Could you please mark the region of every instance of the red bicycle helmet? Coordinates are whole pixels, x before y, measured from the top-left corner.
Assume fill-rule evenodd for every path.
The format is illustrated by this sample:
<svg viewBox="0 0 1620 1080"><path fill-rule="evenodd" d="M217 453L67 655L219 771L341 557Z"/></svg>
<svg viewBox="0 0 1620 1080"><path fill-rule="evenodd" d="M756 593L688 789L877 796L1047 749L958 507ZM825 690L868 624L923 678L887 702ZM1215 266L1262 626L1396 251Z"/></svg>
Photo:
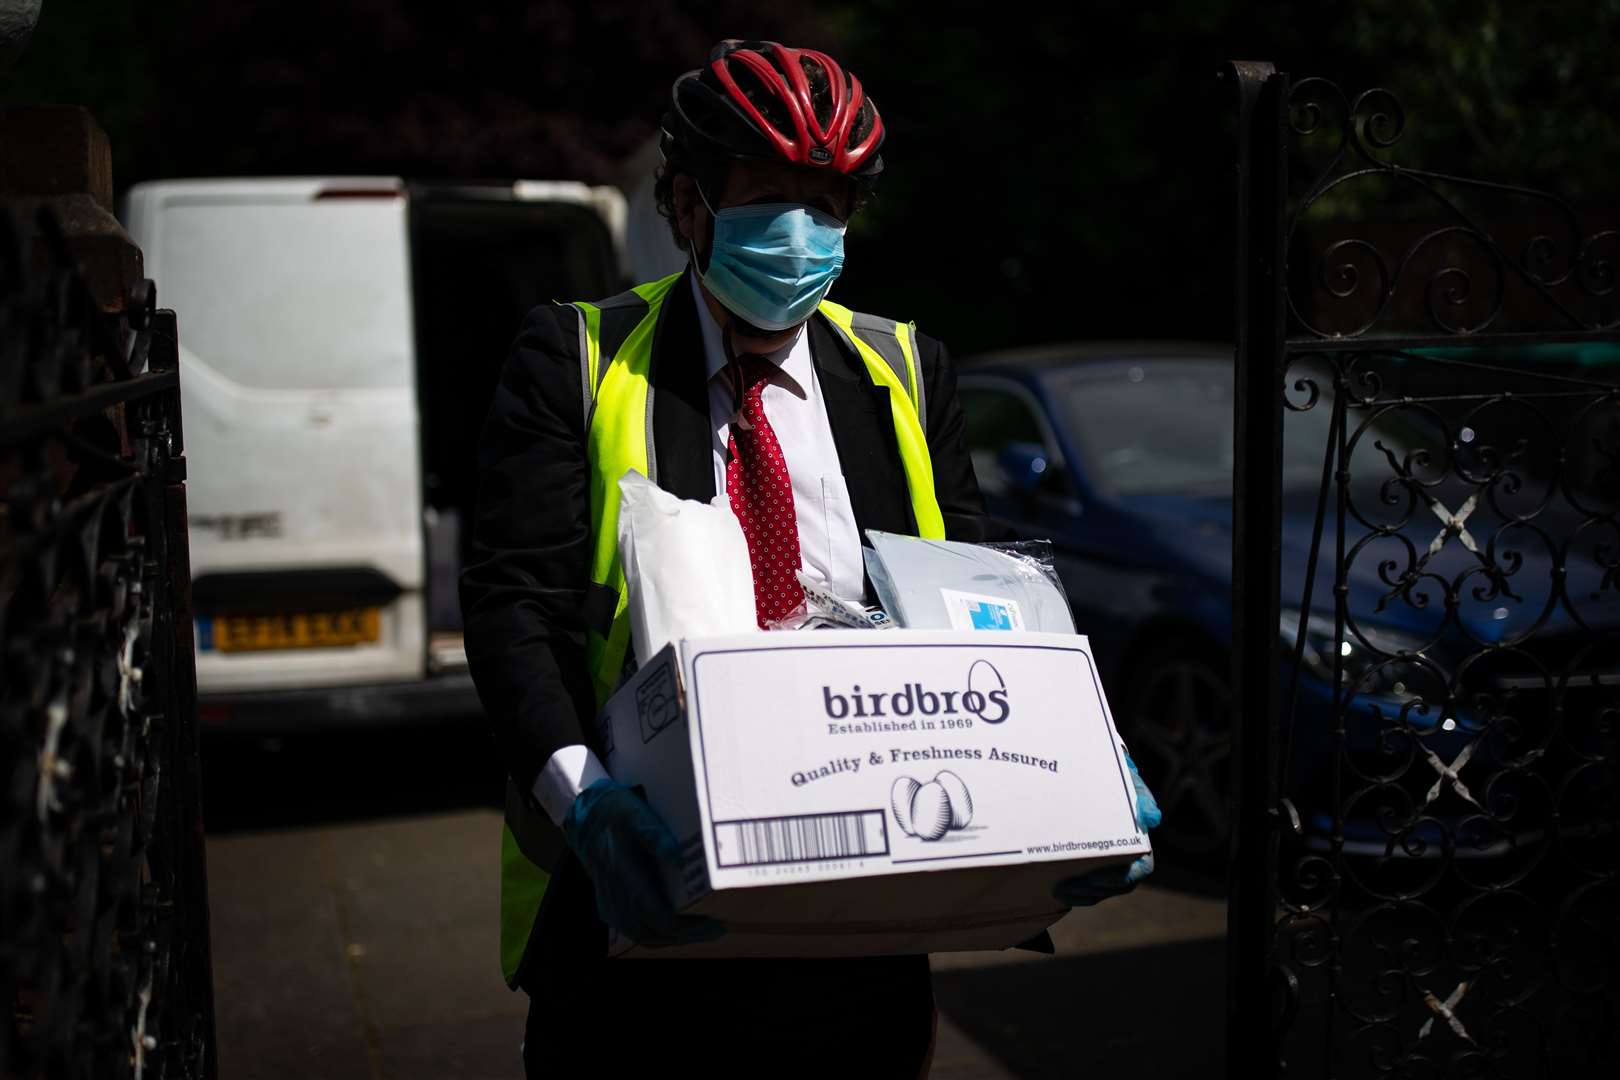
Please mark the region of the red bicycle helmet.
<svg viewBox="0 0 1620 1080"><path fill-rule="evenodd" d="M674 83L670 110L665 117L662 143L666 159L689 156L702 160L747 159L781 160L809 167L827 167L870 185L883 168L880 152L885 130L874 103L865 94L859 81L823 52L790 48L775 42L729 40L714 46L706 67L683 74Z"/></svg>

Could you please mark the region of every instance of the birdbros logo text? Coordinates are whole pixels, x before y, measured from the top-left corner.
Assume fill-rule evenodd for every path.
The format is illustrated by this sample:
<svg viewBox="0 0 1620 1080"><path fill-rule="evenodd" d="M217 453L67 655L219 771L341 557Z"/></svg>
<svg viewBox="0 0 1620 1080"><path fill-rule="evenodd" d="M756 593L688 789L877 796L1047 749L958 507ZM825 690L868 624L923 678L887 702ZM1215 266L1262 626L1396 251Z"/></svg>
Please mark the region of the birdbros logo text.
<svg viewBox="0 0 1620 1080"><path fill-rule="evenodd" d="M970 726L974 720L993 725L1007 721L1011 710L1010 696L1003 677L988 660L980 659L970 665L963 685L947 689L909 680L897 688L870 690L855 684L845 689L822 685L823 704L831 734L900 730L928 730L938 727Z"/></svg>

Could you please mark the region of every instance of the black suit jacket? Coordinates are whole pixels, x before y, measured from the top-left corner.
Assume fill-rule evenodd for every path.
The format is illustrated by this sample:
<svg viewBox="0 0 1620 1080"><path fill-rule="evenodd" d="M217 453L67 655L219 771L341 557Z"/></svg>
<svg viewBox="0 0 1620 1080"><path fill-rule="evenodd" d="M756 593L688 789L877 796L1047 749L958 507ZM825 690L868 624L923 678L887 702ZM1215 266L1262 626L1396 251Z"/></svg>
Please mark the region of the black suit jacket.
<svg viewBox="0 0 1620 1080"><path fill-rule="evenodd" d="M460 582L466 645L470 668L508 770L521 791L528 792L551 753L568 744L593 743L595 704L586 665L584 608L592 546L589 533L588 478L576 308L548 304L530 311L507 360L480 440L480 486L470 559ZM916 529L885 388L873 385L861 359L819 314L809 322L810 347L858 528L913 534ZM684 276L669 292L655 331L652 367L655 472L660 486L683 498L707 501L715 495L706 369L693 291ZM1006 531L987 518L963 439L964 421L947 352L941 343L919 333L914 350L925 382L926 428L938 500L949 538L973 541L1003 537Z"/></svg>
<svg viewBox="0 0 1620 1080"><path fill-rule="evenodd" d="M594 745L595 702L585 651L587 594L592 543L577 309L549 304L530 311L506 361L480 441L480 486L469 561L460 580L466 646L471 672L516 793L530 793L540 769L557 749L572 744ZM819 314L809 322L810 348L858 528L915 534L916 528L886 389L873 385L859 356ZM654 410L653 455L657 483L680 497L708 501L715 493L704 346L690 284L684 276L669 292L655 328L651 375ZM938 501L949 538L973 541L1009 537L1005 528L988 520L963 439L964 421L949 357L940 342L918 334L914 349L925 384L926 428ZM603 956L606 940L590 887L577 860L565 855L551 881L521 976Z"/></svg>

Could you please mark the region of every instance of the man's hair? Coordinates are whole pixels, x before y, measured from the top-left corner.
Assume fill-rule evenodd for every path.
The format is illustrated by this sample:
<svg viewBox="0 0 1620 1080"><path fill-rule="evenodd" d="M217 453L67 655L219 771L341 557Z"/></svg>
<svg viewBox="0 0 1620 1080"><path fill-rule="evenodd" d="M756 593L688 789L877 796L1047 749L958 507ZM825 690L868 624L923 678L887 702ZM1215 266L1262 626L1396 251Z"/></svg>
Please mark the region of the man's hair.
<svg viewBox="0 0 1620 1080"><path fill-rule="evenodd" d="M672 145L673 140L666 135L663 139L663 158L655 172L653 194L657 212L668 221L673 241L679 250L688 251L690 245L677 224L674 191L674 177L683 174L690 176L703 190L707 197L716 198L726 179L726 170L724 164L701 163Z"/></svg>

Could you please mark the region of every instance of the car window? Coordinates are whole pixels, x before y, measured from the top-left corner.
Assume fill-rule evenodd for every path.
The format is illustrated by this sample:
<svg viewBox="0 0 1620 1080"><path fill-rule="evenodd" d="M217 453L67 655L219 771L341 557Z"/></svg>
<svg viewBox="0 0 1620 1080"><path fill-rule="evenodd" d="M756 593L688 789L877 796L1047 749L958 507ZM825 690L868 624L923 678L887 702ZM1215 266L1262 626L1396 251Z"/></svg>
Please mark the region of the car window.
<svg viewBox="0 0 1620 1080"><path fill-rule="evenodd" d="M1119 496L1189 492L1218 492L1231 490L1234 451L1232 363L1152 359L1139 363L1069 368L1051 377L1049 384L1058 416L1081 458L1083 471L1091 481ZM1313 409L1285 412L1280 480L1284 490L1314 490L1320 484L1322 455L1328 439L1332 415L1332 378L1301 366L1293 376L1312 376L1321 397ZM1381 413L1362 453L1373 454L1375 440L1400 457L1415 446L1432 445L1421 429L1422 416ZM1303 393L1290 389L1290 401L1303 401Z"/></svg>
<svg viewBox="0 0 1620 1080"><path fill-rule="evenodd" d="M1214 488L1230 484L1232 465L1232 380L1229 365L1143 363L1077 373L1080 377L1064 379L1055 397L1088 466L1088 473L1104 486L1121 495Z"/></svg>
<svg viewBox="0 0 1620 1080"><path fill-rule="evenodd" d="M981 489L987 495L1001 495L1007 491L1008 483L999 464L999 456L1005 447L1014 442L1046 443L1041 427L1025 398L1013 392L983 387L964 386L958 391L967 423L965 436L972 464Z"/></svg>

